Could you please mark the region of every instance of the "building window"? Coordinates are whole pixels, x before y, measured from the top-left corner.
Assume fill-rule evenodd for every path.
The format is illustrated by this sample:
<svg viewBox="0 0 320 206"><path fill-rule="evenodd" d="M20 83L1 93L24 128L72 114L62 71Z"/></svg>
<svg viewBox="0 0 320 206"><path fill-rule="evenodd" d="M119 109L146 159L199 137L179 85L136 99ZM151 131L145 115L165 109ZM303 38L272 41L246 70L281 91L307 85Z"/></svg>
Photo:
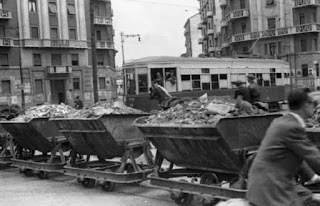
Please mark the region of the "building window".
<svg viewBox="0 0 320 206"><path fill-rule="evenodd" d="M35 82L35 92L38 93L43 93L44 89L43 91L43 80L41 79L36 79Z"/></svg>
<svg viewBox="0 0 320 206"><path fill-rule="evenodd" d="M36 66L41 66L41 54L33 54L33 65Z"/></svg>
<svg viewBox="0 0 320 206"><path fill-rule="evenodd" d="M31 38L34 39L39 39L39 36L38 27L31 27Z"/></svg>
<svg viewBox="0 0 320 206"><path fill-rule="evenodd" d="M99 42L101 39L101 31L96 31L96 38Z"/></svg>
<svg viewBox="0 0 320 206"><path fill-rule="evenodd" d="M317 51L318 51L318 40L316 39L312 40L314 41L313 46L314 44L314 50Z"/></svg>
<svg viewBox="0 0 320 206"><path fill-rule="evenodd" d="M316 23L317 19L316 14L314 11L312 14L312 22L315 23Z"/></svg>
<svg viewBox="0 0 320 206"><path fill-rule="evenodd" d="M76 29L70 29L69 32L69 39L72 40L76 40L77 38Z"/></svg>
<svg viewBox="0 0 320 206"><path fill-rule="evenodd" d="M301 50L302 52L307 51L307 40L306 39L302 39L301 42Z"/></svg>
<svg viewBox="0 0 320 206"><path fill-rule="evenodd" d="M220 74L220 80L227 80L228 78L227 79L227 74Z"/></svg>
<svg viewBox="0 0 320 206"><path fill-rule="evenodd" d="M275 29L276 27L276 23L275 18L268 18L268 29Z"/></svg>
<svg viewBox="0 0 320 206"><path fill-rule="evenodd" d="M58 39L58 29L56 28L51 28L50 32L51 30L50 37L51 35L51 39Z"/></svg>
<svg viewBox="0 0 320 206"><path fill-rule="evenodd" d="M5 26L4 25L0 25L0 38L5 37Z"/></svg>
<svg viewBox="0 0 320 206"><path fill-rule="evenodd" d="M29 0L29 5L28 3L29 8L29 12L36 13L37 11L37 7L36 0Z"/></svg>
<svg viewBox="0 0 320 206"><path fill-rule="evenodd" d="M104 65L104 61L103 56L104 55L101 54L97 55L97 64L101 66Z"/></svg>
<svg viewBox="0 0 320 206"><path fill-rule="evenodd" d="M61 54L52 54L51 56L51 60L52 66L58 66L62 65Z"/></svg>
<svg viewBox="0 0 320 206"><path fill-rule="evenodd" d="M210 73L210 72L209 68L202 68L201 71L201 73Z"/></svg>
<svg viewBox="0 0 320 206"><path fill-rule="evenodd" d="M75 66L79 65L79 55L77 54L72 54L71 56L72 62L71 62L73 66Z"/></svg>
<svg viewBox="0 0 320 206"><path fill-rule="evenodd" d="M147 74L139 74L138 77L138 85L139 93L148 93L148 86L147 82L148 82Z"/></svg>
<svg viewBox="0 0 320 206"><path fill-rule="evenodd" d="M266 3L267 6L272 5L276 4L275 3L274 0L267 0Z"/></svg>
<svg viewBox="0 0 320 206"><path fill-rule="evenodd" d="M49 5L49 13L52 14L57 14L57 7L56 3L52 2L50 2Z"/></svg>
<svg viewBox="0 0 320 206"><path fill-rule="evenodd" d="M246 4L245 0L240 0L240 8L242 9L246 8Z"/></svg>
<svg viewBox="0 0 320 206"><path fill-rule="evenodd" d="M242 33L246 33L246 23L242 23L241 26L241 31Z"/></svg>
<svg viewBox="0 0 320 206"><path fill-rule="evenodd" d="M276 55L277 46L276 43L270 43L269 45L270 51L270 55L273 55L271 56Z"/></svg>
<svg viewBox="0 0 320 206"><path fill-rule="evenodd" d="M99 6L95 6L94 9L94 16L100 16L100 10Z"/></svg>
<svg viewBox="0 0 320 206"><path fill-rule="evenodd" d="M106 87L106 81L105 77L99 77L99 89L105 89Z"/></svg>
<svg viewBox="0 0 320 206"><path fill-rule="evenodd" d="M2 93L5 94L11 94L11 84L10 80L2 80L1 85L2 89Z"/></svg>
<svg viewBox="0 0 320 206"><path fill-rule="evenodd" d="M308 72L309 74L308 69L309 71L308 64L303 64L302 67L302 77L308 77Z"/></svg>
<svg viewBox="0 0 320 206"><path fill-rule="evenodd" d="M68 4L67 8L69 16L70 15L75 15L75 5L73 4Z"/></svg>
<svg viewBox="0 0 320 206"><path fill-rule="evenodd" d="M9 66L9 61L8 54L0 54L0 66Z"/></svg>
<svg viewBox="0 0 320 206"><path fill-rule="evenodd" d="M80 78L73 78L73 90L80 90Z"/></svg>
<svg viewBox="0 0 320 206"><path fill-rule="evenodd" d="M300 25L303 24L307 23L305 21L305 14L304 13L300 13L299 15L299 19Z"/></svg>

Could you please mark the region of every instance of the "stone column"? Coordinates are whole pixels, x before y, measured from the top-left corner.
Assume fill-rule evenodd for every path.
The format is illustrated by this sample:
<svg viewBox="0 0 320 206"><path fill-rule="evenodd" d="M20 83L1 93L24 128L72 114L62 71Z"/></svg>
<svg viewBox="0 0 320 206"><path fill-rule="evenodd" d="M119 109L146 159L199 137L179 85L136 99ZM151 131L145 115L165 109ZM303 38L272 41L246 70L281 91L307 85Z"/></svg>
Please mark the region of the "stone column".
<svg viewBox="0 0 320 206"><path fill-rule="evenodd" d="M59 5L59 11L60 9L59 18L60 31L61 39L65 39L65 40L69 39L68 19L67 10L67 4L66 0L60 0Z"/></svg>
<svg viewBox="0 0 320 206"><path fill-rule="evenodd" d="M47 1L39 0L39 4L40 4L41 11L39 11L39 18L41 19L40 22L41 29L40 30L42 34L43 35L40 35L42 39L50 39L50 29L49 16L48 3Z"/></svg>

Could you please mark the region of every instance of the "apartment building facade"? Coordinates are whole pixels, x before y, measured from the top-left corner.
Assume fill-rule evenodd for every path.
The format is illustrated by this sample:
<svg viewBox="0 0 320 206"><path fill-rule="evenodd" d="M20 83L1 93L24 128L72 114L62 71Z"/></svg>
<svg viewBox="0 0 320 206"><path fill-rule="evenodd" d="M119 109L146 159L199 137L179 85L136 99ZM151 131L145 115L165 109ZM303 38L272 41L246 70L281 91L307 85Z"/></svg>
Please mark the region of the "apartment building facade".
<svg viewBox="0 0 320 206"><path fill-rule="evenodd" d="M92 70L91 54L90 1L84 0L0 0L0 104L21 104L21 88L25 94L26 107L47 102L54 103L64 103L72 105L76 96L80 96L87 105L93 102ZM114 61L115 53L113 42L112 13L110 0L94 0L94 23L97 53L99 92L100 100L110 99L116 95L115 73L115 65Z"/></svg>
<svg viewBox="0 0 320 206"><path fill-rule="evenodd" d="M200 44L198 44L199 37L200 39L201 37L201 31L198 30L197 27L200 22L200 14L196 14L192 16L191 16L186 22L184 26L185 45L186 49L186 56L191 57L198 57L201 53L202 55L202 48Z"/></svg>
<svg viewBox="0 0 320 206"><path fill-rule="evenodd" d="M296 82L297 86L302 86L302 85L314 87L319 89L320 83L318 79L319 75L320 49L320 0L216 0L200 0L200 8L205 7L212 1L219 4L221 11L220 31L215 32L217 42L214 46L215 49L220 51L221 56L240 57L250 57L273 58L283 59L289 62L294 77L292 82ZM204 48L203 52L207 56L217 56ZM208 22L207 25L202 17L202 25L201 29L208 28ZM203 48L206 47L205 41L202 42ZM206 9L201 9L202 14Z"/></svg>

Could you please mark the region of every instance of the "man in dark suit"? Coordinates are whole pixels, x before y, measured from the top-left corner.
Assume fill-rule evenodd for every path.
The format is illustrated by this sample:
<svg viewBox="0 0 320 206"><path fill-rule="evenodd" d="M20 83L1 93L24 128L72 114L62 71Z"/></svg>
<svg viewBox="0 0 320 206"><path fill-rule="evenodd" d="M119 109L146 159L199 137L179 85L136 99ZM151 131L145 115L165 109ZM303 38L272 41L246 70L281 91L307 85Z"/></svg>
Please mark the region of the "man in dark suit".
<svg viewBox="0 0 320 206"><path fill-rule="evenodd" d="M290 92L288 98L290 113L273 121L266 133L256 157L252 164L249 174L247 198L251 205L260 206L294 206L311 205L316 206L320 204L312 195L310 191L300 185L296 184L295 178L304 161L318 174L320 174L320 152L316 146L307 138L304 120L311 117L315 109L315 101L309 94L309 89L297 89Z"/></svg>

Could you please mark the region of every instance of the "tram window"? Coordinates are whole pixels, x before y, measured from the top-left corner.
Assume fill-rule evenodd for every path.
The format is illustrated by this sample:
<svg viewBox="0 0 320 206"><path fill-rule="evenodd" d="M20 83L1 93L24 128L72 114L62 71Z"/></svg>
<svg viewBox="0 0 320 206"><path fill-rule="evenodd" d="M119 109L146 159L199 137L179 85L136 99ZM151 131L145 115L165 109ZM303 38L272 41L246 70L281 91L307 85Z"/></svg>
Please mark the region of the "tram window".
<svg viewBox="0 0 320 206"><path fill-rule="evenodd" d="M139 93L147 93L148 91L147 78L147 74L139 74L138 76L138 80L139 84L138 82L139 89Z"/></svg>
<svg viewBox="0 0 320 206"><path fill-rule="evenodd" d="M276 86L276 74L274 73L272 73L271 72L270 77L271 86Z"/></svg>
<svg viewBox="0 0 320 206"><path fill-rule="evenodd" d="M211 81L212 89L219 89L220 88L219 85L219 75L217 74L215 75L211 75Z"/></svg>
<svg viewBox="0 0 320 206"><path fill-rule="evenodd" d="M276 78L282 78L282 73L276 73Z"/></svg>
<svg viewBox="0 0 320 206"><path fill-rule="evenodd" d="M200 75L192 75L192 89L195 90L201 90L201 86Z"/></svg>
<svg viewBox="0 0 320 206"><path fill-rule="evenodd" d="M210 83L202 83L202 90L210 90Z"/></svg>
<svg viewBox="0 0 320 206"><path fill-rule="evenodd" d="M126 76L126 82L127 90L127 94L136 94L135 79L135 74L133 73L127 73Z"/></svg>
<svg viewBox="0 0 320 206"><path fill-rule="evenodd" d="M220 80L226 80L227 78L227 74L220 74Z"/></svg>
<svg viewBox="0 0 320 206"><path fill-rule="evenodd" d="M265 82L264 80L264 87L269 87L270 85L270 81L266 80Z"/></svg>
<svg viewBox="0 0 320 206"><path fill-rule="evenodd" d="M191 79L190 80L190 75L181 75L181 80L184 81L190 81Z"/></svg>
<svg viewBox="0 0 320 206"><path fill-rule="evenodd" d="M202 68L201 71L203 73L210 73L210 72L209 68Z"/></svg>

